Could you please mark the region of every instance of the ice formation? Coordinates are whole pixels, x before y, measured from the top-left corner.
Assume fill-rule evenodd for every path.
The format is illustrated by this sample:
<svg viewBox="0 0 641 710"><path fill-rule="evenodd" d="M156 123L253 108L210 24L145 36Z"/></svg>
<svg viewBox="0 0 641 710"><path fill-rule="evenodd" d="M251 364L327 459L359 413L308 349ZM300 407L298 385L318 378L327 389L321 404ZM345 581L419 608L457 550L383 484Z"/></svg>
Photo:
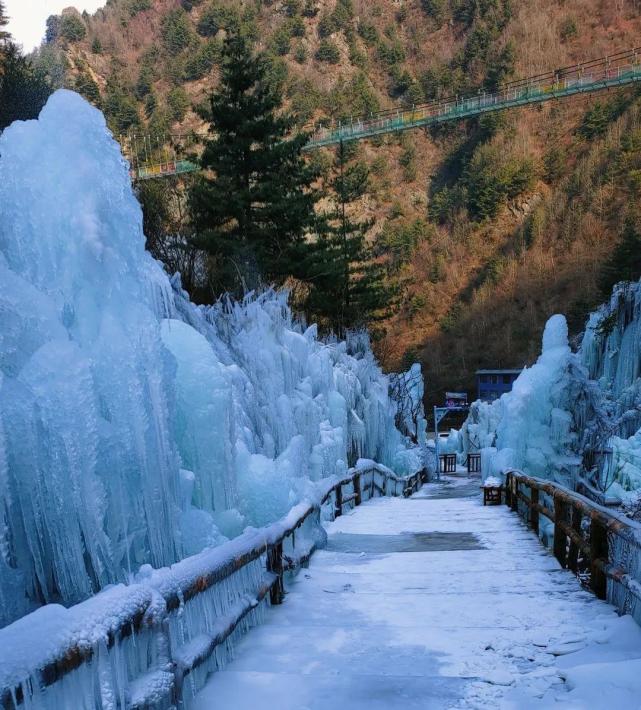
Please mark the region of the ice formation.
<svg viewBox="0 0 641 710"><path fill-rule="evenodd" d="M315 328L300 329L288 307L286 295L272 292L237 303L222 302L208 309L189 304L177 278L170 280L144 248L141 211L130 186L128 168L99 111L70 91L54 93L37 121L15 123L0 136L0 582L0 627L43 602L77 602L109 584L130 579L143 564L162 567L241 533L247 525L261 525L283 515L324 477L342 473L362 455L405 473L421 464L394 424L395 408L388 395L388 383L362 336L349 343L319 341Z"/></svg>
<svg viewBox="0 0 641 710"><path fill-rule="evenodd" d="M474 402L469 417L464 425L462 441L467 450L480 450L482 454L482 469L484 476L499 475L503 469L511 467L523 469L534 475L563 478L567 483L572 477L579 462L570 453L572 441L572 419L568 407L568 373L573 355L568 344L567 324L564 315L554 315L547 323L543 336L542 354L532 368L526 368L515 382L512 391L491 403Z"/></svg>
<svg viewBox="0 0 641 710"><path fill-rule="evenodd" d="M459 452L481 451L483 476L498 475L508 467L520 468L531 474L553 479L570 487L587 486L593 495L629 498L629 493L641 487L641 283L618 284L609 302L590 315L580 347L575 354L568 345L567 326L564 316L556 315L549 320L544 332L542 354L533 366L525 369L514 384L513 390L492 403L475 402L461 432Z"/></svg>

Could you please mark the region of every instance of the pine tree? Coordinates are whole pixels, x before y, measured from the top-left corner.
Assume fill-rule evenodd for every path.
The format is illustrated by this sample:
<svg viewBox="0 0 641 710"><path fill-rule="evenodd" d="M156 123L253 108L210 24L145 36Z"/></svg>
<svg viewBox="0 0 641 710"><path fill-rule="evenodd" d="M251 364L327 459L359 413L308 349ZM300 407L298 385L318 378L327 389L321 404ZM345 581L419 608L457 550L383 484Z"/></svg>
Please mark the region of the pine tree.
<svg viewBox="0 0 641 710"><path fill-rule="evenodd" d="M337 151L336 165L330 187L333 198L333 208L322 220L316 242L310 246L306 263L307 273L305 278L311 284L306 309L311 317L321 320L340 337L344 337L347 330L366 325L375 320L386 317L395 301L396 289L388 282L384 266L375 259L372 247L367 240L367 235L373 224L372 220L355 220L351 215L353 204L367 192L369 179L368 169L361 163L349 163L347 148L341 143Z"/></svg>
<svg viewBox="0 0 641 710"><path fill-rule="evenodd" d="M641 235L637 226L638 222L633 216L627 216L621 240L603 266L599 285L603 294L608 297L614 285L622 280L630 282L638 280L641 276Z"/></svg>
<svg viewBox="0 0 641 710"><path fill-rule="evenodd" d="M294 117L281 111L282 99L273 82L269 81L269 67L265 56L254 55L248 38L238 29L231 29L224 43L220 87L211 99L210 129L212 137L206 145L202 159L205 175L199 178L192 189L190 199L199 245L211 254L212 285L217 291L226 290L237 293L269 282L280 284L290 275L298 276L306 235L314 221L314 209L317 193L311 188L316 175L304 160L301 152L308 136L294 133Z"/></svg>
<svg viewBox="0 0 641 710"><path fill-rule="evenodd" d="M2 51L2 45L6 44L11 38L10 34L7 30L3 29L8 26L9 19L6 12L3 0L0 0L0 51Z"/></svg>
<svg viewBox="0 0 641 710"><path fill-rule="evenodd" d="M34 68L29 60L21 55L20 50L12 43L8 41L0 54L0 132L15 120L24 120L36 118L40 112L51 92L51 87L42 73Z"/></svg>

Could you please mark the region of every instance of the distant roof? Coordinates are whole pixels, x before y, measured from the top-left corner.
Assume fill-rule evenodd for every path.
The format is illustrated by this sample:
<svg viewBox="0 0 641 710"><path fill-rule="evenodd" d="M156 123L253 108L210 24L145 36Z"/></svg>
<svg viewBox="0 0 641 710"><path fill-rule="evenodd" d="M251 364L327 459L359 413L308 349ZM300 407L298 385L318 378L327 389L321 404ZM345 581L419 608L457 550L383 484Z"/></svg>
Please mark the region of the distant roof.
<svg viewBox="0 0 641 710"><path fill-rule="evenodd" d="M522 371L522 369L481 369L476 371L475 375L484 374L520 374Z"/></svg>

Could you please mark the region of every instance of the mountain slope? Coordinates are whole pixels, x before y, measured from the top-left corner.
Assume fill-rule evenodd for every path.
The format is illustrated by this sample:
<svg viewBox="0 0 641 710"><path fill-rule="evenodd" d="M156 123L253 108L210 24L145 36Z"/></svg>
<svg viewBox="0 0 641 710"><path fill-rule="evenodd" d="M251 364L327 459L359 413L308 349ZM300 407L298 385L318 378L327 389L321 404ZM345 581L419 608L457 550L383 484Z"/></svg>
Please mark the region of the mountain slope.
<svg viewBox="0 0 641 710"><path fill-rule="evenodd" d="M387 365L395 366L417 357L424 361L429 399L439 398L444 388L471 388L476 367L521 366L535 357L543 324L552 311L566 312L576 333L590 307L600 299L598 284L603 262L621 233L623 221L638 196L641 161L638 106L633 91L550 104L485 119L358 144L352 157L370 166L370 192L359 204L360 216L376 220L371 236L389 263L390 275L403 281L405 297L397 315L376 332L378 351ZM203 125L195 110L217 81L220 44L232 14L255 36L258 47L273 55L273 81L282 82L288 105L306 122L325 116L339 119L397 105L409 105L441 95L490 88L512 76L526 76L633 47L641 35L641 15L635 2L495 0L292 0L269 2L233 2L229 0L112 0L94 15L50 22L50 43L41 53L49 63L61 51L66 63L65 80L102 105L116 133L144 124L153 132L198 130Z"/></svg>

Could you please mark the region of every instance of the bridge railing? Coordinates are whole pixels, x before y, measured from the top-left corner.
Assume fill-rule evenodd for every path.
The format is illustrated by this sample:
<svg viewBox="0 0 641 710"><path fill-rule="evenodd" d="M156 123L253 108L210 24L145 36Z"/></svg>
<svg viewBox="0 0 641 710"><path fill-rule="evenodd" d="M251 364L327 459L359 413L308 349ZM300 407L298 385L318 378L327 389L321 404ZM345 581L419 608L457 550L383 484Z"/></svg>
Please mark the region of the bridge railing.
<svg viewBox="0 0 641 710"><path fill-rule="evenodd" d="M635 48L595 60L553 70L545 73L504 84L495 92L481 92L463 97L449 96L405 109L394 109L332 125L321 125L311 129L312 136L305 149L310 149L390 132L431 125L492 111L539 102L554 98L630 83L641 79L641 48Z"/></svg>
<svg viewBox="0 0 641 710"><path fill-rule="evenodd" d="M528 522L536 534L552 547L555 556L563 568L571 569L600 599L606 599L622 613L629 613L641 624L641 525L623 515L553 482L530 476L513 469L506 473L506 504ZM541 517L545 518L551 523L542 522Z"/></svg>
<svg viewBox="0 0 641 710"><path fill-rule="evenodd" d="M163 569L144 569L130 585L116 585L69 609L49 604L0 631L0 708L14 710L22 705L31 708L127 708L186 707L212 671L218 669L232 653L234 639L261 621L267 597L273 605L284 600L286 574L306 565L314 551L326 541L320 518L334 518L378 495L410 496L428 479L425 470L401 479L383 466L369 462L348 472L344 478L328 480L315 503L303 502L293 508L285 518L267 527L246 531L243 535Z"/></svg>

